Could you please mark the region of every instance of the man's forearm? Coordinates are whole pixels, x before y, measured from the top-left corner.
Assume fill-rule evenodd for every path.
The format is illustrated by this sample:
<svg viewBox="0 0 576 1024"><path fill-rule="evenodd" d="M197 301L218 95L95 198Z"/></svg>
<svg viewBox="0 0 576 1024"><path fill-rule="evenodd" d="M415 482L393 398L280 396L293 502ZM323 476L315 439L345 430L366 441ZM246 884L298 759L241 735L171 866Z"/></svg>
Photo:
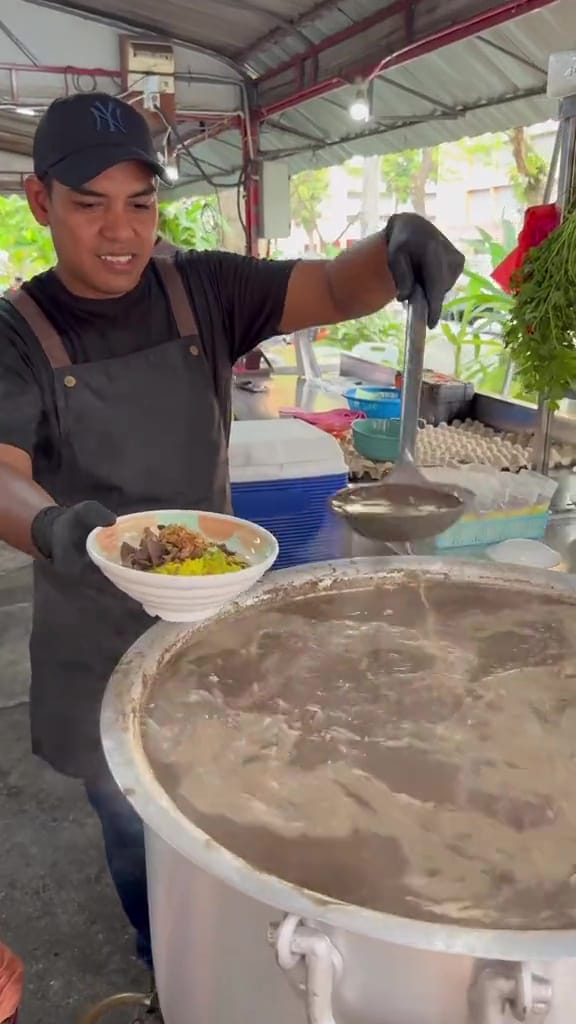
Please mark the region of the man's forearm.
<svg viewBox="0 0 576 1024"><path fill-rule="evenodd" d="M288 285L282 318L279 325L280 333L291 333L308 327L332 324L369 315L381 309L396 297L402 302L409 300L417 285L424 291L428 310L428 326L433 329L439 321L444 300L462 272L465 258L435 226L416 214L404 213L390 217L385 229L352 246L332 260L300 262L293 268Z"/></svg>
<svg viewBox="0 0 576 1024"><path fill-rule="evenodd" d="M381 231L357 243L349 249L345 250L327 264L328 279L332 300L343 321L368 315L381 309L396 297L397 288L388 264L386 241Z"/></svg>
<svg viewBox="0 0 576 1024"><path fill-rule="evenodd" d="M384 233L380 232L359 242L330 260L302 261L295 266L290 279L284 311L280 327L281 332L290 333L307 327L332 324L363 317L379 310L394 299L397 293L397 287L389 267Z"/></svg>
<svg viewBox="0 0 576 1024"><path fill-rule="evenodd" d="M0 462L0 539L13 547L33 556L38 555L33 542L31 532L32 522L40 511L55 502L31 477L10 465Z"/></svg>

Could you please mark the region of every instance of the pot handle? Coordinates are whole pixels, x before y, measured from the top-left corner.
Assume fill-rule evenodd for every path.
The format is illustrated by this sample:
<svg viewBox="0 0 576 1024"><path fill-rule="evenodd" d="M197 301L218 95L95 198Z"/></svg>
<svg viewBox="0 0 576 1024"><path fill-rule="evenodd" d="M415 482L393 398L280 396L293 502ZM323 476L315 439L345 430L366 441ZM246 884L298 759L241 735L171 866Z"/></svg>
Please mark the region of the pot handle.
<svg viewBox="0 0 576 1024"><path fill-rule="evenodd" d="M336 1024L332 1008L332 998L335 981L343 970L343 958L331 941L325 934L295 915L287 915L279 926L272 925L269 930L269 940L275 949L277 961L280 967L288 973L298 964L304 962L306 974L306 1008L308 1024Z"/></svg>

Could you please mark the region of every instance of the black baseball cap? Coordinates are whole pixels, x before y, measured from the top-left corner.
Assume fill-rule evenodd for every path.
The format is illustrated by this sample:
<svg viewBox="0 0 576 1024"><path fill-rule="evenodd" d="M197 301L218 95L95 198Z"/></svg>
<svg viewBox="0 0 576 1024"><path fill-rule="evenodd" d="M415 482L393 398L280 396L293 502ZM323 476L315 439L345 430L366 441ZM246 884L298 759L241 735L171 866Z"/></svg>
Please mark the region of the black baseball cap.
<svg viewBox="0 0 576 1024"><path fill-rule="evenodd" d="M139 161L149 166L159 178L167 183L166 170L158 156L147 121L133 106L106 93L93 92L78 94L55 100L44 113L38 125L34 139L33 152L34 173L41 179L48 175L67 187L79 188L113 166L126 161Z"/></svg>

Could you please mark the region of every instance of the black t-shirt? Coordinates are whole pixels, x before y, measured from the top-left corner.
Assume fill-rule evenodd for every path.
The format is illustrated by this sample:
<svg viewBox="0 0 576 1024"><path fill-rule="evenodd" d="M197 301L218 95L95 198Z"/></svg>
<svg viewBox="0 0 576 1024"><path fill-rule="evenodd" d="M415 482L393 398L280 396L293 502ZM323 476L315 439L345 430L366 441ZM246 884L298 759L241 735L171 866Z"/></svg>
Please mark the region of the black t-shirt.
<svg viewBox="0 0 576 1024"><path fill-rule="evenodd" d="M215 379L220 371L226 375L235 361L267 338L277 335L294 261L268 261L219 252L185 252L175 257L196 316L201 342ZM118 299L94 300L77 297L66 289L52 270L39 275L23 286L56 328L73 363L93 362L120 357L176 339L178 332L156 268L150 263L136 289ZM41 347L24 320L6 300L0 299L0 443L15 446L50 462L58 445L58 438L53 373Z"/></svg>

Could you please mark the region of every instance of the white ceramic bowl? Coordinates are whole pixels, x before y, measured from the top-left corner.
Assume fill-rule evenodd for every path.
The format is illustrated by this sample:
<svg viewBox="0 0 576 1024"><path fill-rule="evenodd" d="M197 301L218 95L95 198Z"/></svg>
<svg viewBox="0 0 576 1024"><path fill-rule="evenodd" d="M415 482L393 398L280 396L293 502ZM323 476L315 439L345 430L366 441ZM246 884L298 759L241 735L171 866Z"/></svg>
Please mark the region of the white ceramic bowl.
<svg viewBox="0 0 576 1024"><path fill-rule="evenodd" d="M213 513L184 510L162 510L137 513L119 517L113 526L93 530L87 538L87 552L94 564L121 590L140 603L148 614L171 622L194 622L210 617L254 585L274 563L278 555L278 543L272 534L255 524L230 516ZM145 528L174 524L181 525L198 532L212 541L226 544L231 550L246 558L249 563L248 568L230 573L206 576L172 576L145 572L123 566L120 559L120 549L123 541L137 546Z"/></svg>

